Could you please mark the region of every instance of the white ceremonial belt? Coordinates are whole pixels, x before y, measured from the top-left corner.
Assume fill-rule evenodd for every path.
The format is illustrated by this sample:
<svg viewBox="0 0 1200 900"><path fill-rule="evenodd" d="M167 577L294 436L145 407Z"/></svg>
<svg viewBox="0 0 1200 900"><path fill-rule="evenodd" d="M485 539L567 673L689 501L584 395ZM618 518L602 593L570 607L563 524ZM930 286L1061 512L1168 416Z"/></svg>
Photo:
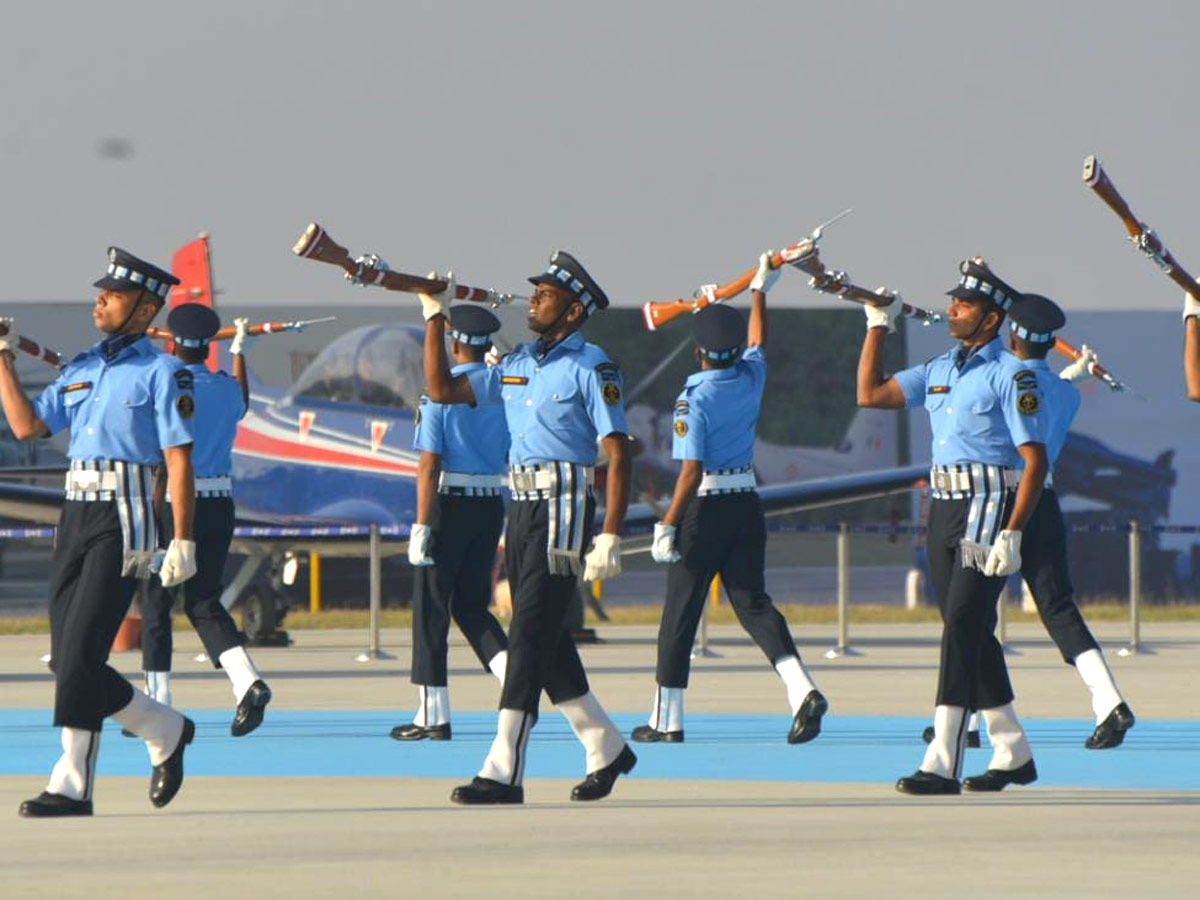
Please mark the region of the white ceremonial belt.
<svg viewBox="0 0 1200 900"><path fill-rule="evenodd" d="M929 482L934 497L938 499L954 499L971 496L980 493L1014 489L1019 482L1021 473L1015 469L993 465L974 463L966 463L952 466L935 466L931 468Z"/></svg>
<svg viewBox="0 0 1200 900"><path fill-rule="evenodd" d="M487 497L499 496L509 485L509 478L507 474L490 473L486 474L444 472L440 474L438 493L444 495Z"/></svg>
<svg viewBox="0 0 1200 900"><path fill-rule="evenodd" d="M113 471L101 471L90 469L70 469L66 474L65 490L69 493L117 492L121 488L120 473Z"/></svg>
<svg viewBox="0 0 1200 900"><path fill-rule="evenodd" d="M561 482L556 485L555 463L549 463L511 468L509 475L511 491L515 494L528 494L536 492L551 491L562 488ZM581 473L584 486L591 487L594 481L594 468L568 463L562 463L566 467L573 467Z"/></svg>
<svg viewBox="0 0 1200 900"><path fill-rule="evenodd" d="M733 493L748 492L756 490L757 484L753 471L748 469L734 472L705 472L697 491L697 496L704 496L711 493Z"/></svg>
<svg viewBox="0 0 1200 900"><path fill-rule="evenodd" d="M195 496L199 498L224 497L232 495L232 479L230 475L220 475L222 476L200 477L195 477ZM167 503L171 502L171 495L168 489L164 498Z"/></svg>

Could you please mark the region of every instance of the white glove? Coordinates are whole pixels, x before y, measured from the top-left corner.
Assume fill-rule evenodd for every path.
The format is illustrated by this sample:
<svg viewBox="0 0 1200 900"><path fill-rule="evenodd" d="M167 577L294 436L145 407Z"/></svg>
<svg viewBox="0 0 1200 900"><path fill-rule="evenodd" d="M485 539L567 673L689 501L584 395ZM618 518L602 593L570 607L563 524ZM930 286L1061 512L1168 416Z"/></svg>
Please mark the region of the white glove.
<svg viewBox="0 0 1200 900"><path fill-rule="evenodd" d="M878 306L864 304L864 310L868 330L877 327L884 327L888 333L894 332L895 328L892 319L892 310L899 307L893 306L899 298L897 293L890 291L885 287L879 287L875 293L886 300L885 304Z"/></svg>
<svg viewBox="0 0 1200 900"><path fill-rule="evenodd" d="M652 558L659 563L674 563L682 558L675 545L677 528L658 521L654 527L654 536L651 551Z"/></svg>
<svg viewBox="0 0 1200 900"><path fill-rule="evenodd" d="M445 276L446 288L442 291L435 294L418 293L422 308L423 318L427 321L436 316L446 314L446 308L455 298L456 282L453 272L449 271ZM443 278L435 270L429 273L428 278L439 280Z"/></svg>
<svg viewBox="0 0 1200 900"><path fill-rule="evenodd" d="M776 254L772 249L760 254L758 269L749 286L750 290L758 290L766 294L770 290L781 275L780 269L771 269L770 260Z"/></svg>
<svg viewBox="0 0 1200 900"><path fill-rule="evenodd" d="M1187 319L1192 316L1200 316L1200 299L1185 291L1185 298L1183 314L1183 320L1186 324Z"/></svg>
<svg viewBox="0 0 1200 900"><path fill-rule="evenodd" d="M1059 373L1059 378L1072 383L1080 381L1090 376L1090 367L1098 362L1098 355L1088 345L1084 344L1080 347L1080 358L1066 366Z"/></svg>
<svg viewBox="0 0 1200 900"><path fill-rule="evenodd" d="M620 537L614 534L600 533L594 537L592 549L585 556L584 580L591 581L610 578L620 574L622 570L620 555Z"/></svg>
<svg viewBox="0 0 1200 900"><path fill-rule="evenodd" d="M408 547L408 560L413 567L432 566L435 562L429 552L432 533L429 525L415 523L411 526Z"/></svg>
<svg viewBox="0 0 1200 900"><path fill-rule="evenodd" d="M12 317L0 317L0 329L5 332L3 336L0 336L0 352L7 352L12 353L15 358L18 348L18 336L15 329L15 319Z"/></svg>
<svg viewBox="0 0 1200 900"><path fill-rule="evenodd" d="M234 319L234 323L236 330L235 335L230 345L230 353L235 356L240 355L250 348L258 337L248 334L248 319L244 317L239 317Z"/></svg>
<svg viewBox="0 0 1200 900"><path fill-rule="evenodd" d="M193 540L173 539L170 543L163 558L159 574L162 586L168 588L182 583L194 576L197 570L196 559L196 544Z"/></svg>
<svg viewBox="0 0 1200 900"><path fill-rule="evenodd" d="M1016 573L1021 567L1020 546L1023 532L1010 530L1001 530L990 550L982 572L988 576L1006 576Z"/></svg>

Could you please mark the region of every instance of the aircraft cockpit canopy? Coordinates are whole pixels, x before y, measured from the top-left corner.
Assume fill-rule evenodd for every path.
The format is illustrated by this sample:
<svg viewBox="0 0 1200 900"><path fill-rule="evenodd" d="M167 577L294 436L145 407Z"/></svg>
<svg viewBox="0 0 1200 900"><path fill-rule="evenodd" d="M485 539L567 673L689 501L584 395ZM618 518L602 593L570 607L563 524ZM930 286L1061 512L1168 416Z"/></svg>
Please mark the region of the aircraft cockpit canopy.
<svg viewBox="0 0 1200 900"><path fill-rule="evenodd" d="M396 324L377 324L358 328L346 333L325 347L305 370L289 392L289 400L295 402L301 399L351 403L415 410L424 387L422 363L423 331L415 326Z"/></svg>

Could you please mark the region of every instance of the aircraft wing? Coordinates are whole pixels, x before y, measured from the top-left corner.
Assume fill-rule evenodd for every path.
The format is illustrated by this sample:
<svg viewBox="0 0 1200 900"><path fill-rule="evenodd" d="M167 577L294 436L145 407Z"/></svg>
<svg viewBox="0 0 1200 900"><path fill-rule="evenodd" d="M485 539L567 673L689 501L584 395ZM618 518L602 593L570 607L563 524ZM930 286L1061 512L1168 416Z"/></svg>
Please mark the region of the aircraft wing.
<svg viewBox="0 0 1200 900"><path fill-rule="evenodd" d="M765 511L768 516L880 497L913 489L927 478L929 469L925 464L825 478L809 479L760 486L758 492ZM638 531L650 528L660 519L665 507L640 502L630 506L626 519L626 529Z"/></svg>

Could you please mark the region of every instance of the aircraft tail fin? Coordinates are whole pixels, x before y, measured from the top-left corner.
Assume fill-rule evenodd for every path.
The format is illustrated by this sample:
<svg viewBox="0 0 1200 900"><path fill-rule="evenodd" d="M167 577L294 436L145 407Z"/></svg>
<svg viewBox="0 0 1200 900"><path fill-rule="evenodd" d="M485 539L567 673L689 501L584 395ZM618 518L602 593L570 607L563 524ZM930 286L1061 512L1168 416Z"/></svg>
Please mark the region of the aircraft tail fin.
<svg viewBox="0 0 1200 900"><path fill-rule="evenodd" d="M857 410L841 443L837 449L841 452L861 459L865 462L869 459L874 469L898 465L898 419L894 412L887 410L866 408Z"/></svg>

